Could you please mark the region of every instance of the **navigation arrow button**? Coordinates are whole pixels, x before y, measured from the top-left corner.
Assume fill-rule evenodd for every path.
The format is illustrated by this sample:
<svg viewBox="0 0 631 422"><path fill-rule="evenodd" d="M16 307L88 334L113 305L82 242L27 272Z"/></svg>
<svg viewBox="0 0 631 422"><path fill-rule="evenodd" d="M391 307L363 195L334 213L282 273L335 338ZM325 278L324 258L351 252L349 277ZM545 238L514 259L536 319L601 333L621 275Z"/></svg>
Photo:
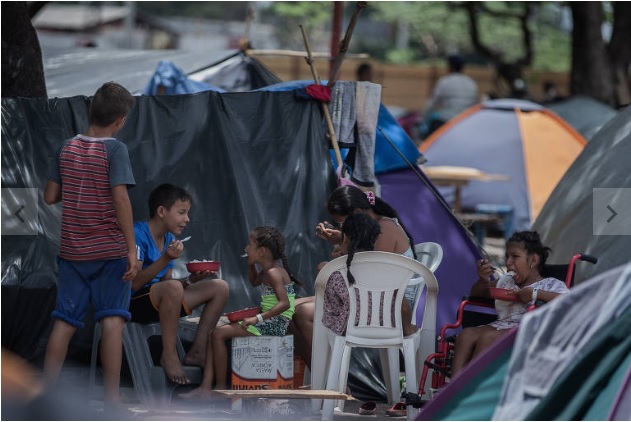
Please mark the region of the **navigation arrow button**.
<svg viewBox="0 0 631 422"><path fill-rule="evenodd" d="M611 206L607 205L607 207L612 214L607 220L607 223L610 223L617 215L617 213Z"/></svg>

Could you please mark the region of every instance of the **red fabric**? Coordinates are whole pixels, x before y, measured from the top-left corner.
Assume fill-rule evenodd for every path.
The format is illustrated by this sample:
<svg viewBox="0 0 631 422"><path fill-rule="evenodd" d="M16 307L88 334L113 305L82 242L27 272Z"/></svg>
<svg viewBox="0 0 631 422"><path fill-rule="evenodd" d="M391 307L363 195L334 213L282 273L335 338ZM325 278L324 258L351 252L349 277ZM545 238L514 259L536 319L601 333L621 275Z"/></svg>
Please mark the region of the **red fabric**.
<svg viewBox="0 0 631 422"><path fill-rule="evenodd" d="M330 88L323 85L312 84L307 86L306 85L306 90L307 94L316 99L326 102L330 102L331 97L330 92Z"/></svg>

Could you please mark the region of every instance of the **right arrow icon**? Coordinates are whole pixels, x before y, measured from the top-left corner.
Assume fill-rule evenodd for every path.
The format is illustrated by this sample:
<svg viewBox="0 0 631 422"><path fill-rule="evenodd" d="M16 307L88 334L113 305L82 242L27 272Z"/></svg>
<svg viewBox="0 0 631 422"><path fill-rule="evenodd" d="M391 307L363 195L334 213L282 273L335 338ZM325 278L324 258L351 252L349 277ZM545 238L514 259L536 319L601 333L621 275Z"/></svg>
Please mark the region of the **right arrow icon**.
<svg viewBox="0 0 631 422"><path fill-rule="evenodd" d="M610 207L612 206L607 205L607 207L612 214L607 220L607 223L609 223L617 216L617 212L612 208Z"/></svg>

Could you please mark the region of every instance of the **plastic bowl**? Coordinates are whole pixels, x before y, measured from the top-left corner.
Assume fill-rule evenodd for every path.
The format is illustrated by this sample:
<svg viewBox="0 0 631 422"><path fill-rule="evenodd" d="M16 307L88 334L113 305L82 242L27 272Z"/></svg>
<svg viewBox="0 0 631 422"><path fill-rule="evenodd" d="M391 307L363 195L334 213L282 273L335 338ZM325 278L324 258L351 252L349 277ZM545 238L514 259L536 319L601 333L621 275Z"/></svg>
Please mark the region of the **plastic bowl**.
<svg viewBox="0 0 631 422"><path fill-rule="evenodd" d="M498 300L501 300L511 302L516 302L520 300L518 295L510 294L508 293L512 291L508 289L490 287L489 290L491 298Z"/></svg>
<svg viewBox="0 0 631 422"><path fill-rule="evenodd" d="M203 271L207 271L218 272L220 265L220 261L194 261L186 263L187 270L191 273Z"/></svg>
<svg viewBox="0 0 631 422"><path fill-rule="evenodd" d="M230 322L237 322L249 317L253 317L260 313L260 307L254 307L252 308L248 308L231 312L225 314Z"/></svg>

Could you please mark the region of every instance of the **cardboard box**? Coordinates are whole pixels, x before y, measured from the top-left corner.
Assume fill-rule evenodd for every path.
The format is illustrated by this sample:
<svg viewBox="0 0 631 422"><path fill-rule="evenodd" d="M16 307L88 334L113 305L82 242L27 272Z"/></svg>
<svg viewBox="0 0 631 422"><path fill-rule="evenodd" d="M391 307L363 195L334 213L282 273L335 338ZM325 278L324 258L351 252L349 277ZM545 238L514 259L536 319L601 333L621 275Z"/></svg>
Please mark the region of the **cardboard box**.
<svg viewBox="0 0 631 422"><path fill-rule="evenodd" d="M232 390L255 389L292 389L294 373L293 358L293 334L284 337L270 336L255 336L232 338Z"/></svg>
<svg viewBox="0 0 631 422"><path fill-rule="evenodd" d="M294 367L293 375L293 389L298 389L304 385L304 377L306 368L306 364L300 355L295 354L293 363Z"/></svg>

